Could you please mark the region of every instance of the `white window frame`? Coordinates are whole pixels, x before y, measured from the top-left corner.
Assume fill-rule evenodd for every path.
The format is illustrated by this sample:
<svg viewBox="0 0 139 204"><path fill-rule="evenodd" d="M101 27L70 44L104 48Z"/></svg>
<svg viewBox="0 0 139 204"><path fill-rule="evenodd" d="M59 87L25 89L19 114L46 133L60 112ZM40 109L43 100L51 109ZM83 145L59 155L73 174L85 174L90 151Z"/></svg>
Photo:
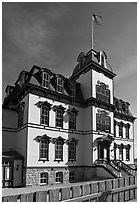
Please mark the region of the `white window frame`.
<svg viewBox="0 0 139 204"><path fill-rule="evenodd" d="M76 113L72 112L70 112L69 115L69 129L72 130L76 130Z"/></svg>
<svg viewBox="0 0 139 204"><path fill-rule="evenodd" d="M42 105L41 108L41 112L40 121L41 125L49 126L49 107L47 106Z"/></svg>
<svg viewBox="0 0 139 204"><path fill-rule="evenodd" d="M63 159L63 142L61 140L57 140L55 143L55 160L58 161L62 161Z"/></svg>
<svg viewBox="0 0 139 204"><path fill-rule="evenodd" d="M39 151L39 160L41 160L48 161L49 157L49 142L46 138L42 138L40 141L40 142L39 146L40 144L39 148L40 146Z"/></svg>
<svg viewBox="0 0 139 204"><path fill-rule="evenodd" d="M63 93L63 84L64 84L62 79L61 78L57 78L57 92L62 93Z"/></svg>
<svg viewBox="0 0 139 204"><path fill-rule="evenodd" d="M50 76L47 72L43 72L42 75L42 87L47 88L49 88Z"/></svg>
<svg viewBox="0 0 139 204"><path fill-rule="evenodd" d="M61 128L63 128L63 110L59 109L57 109L56 112L56 127Z"/></svg>
<svg viewBox="0 0 139 204"><path fill-rule="evenodd" d="M63 183L63 172L56 172L55 182L58 183Z"/></svg>
<svg viewBox="0 0 139 204"><path fill-rule="evenodd" d="M76 87L74 83L70 83L70 84L71 97L74 97L75 98L76 91Z"/></svg>
<svg viewBox="0 0 139 204"><path fill-rule="evenodd" d="M40 185L48 185L48 172L41 172L40 175L39 181ZM46 182L41 182L42 179L43 181L46 180ZM40 176L43 174L43 177Z"/></svg>
<svg viewBox="0 0 139 204"><path fill-rule="evenodd" d="M69 149L68 154L68 160L71 161L76 161L76 142L75 141L71 141L70 143L69 141L69 145L68 149L69 147L68 151ZM73 147L72 145L73 143Z"/></svg>

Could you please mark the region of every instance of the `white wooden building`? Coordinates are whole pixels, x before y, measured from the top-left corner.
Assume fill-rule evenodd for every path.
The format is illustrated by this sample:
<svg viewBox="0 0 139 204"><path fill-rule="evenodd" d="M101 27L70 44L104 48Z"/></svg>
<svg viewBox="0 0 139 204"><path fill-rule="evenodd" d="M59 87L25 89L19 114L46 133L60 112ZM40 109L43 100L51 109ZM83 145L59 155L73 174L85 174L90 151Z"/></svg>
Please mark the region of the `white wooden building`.
<svg viewBox="0 0 139 204"><path fill-rule="evenodd" d="M39 67L34 65L29 72L23 70L20 74L19 77L13 86L9 85L6 88L6 96L3 103L3 138L2 142L3 156L3 187L31 185L44 185L79 181L84 180L90 180L95 176L101 176L109 178L124 176L132 173L131 165L134 165L134 122L136 118L132 115L129 109L130 104L120 99L114 98L114 85L113 80L116 75L107 64L107 57L105 51L98 52L91 50L87 53L80 53L77 60L78 62L70 78L66 78L62 75L53 73L48 69Z"/></svg>

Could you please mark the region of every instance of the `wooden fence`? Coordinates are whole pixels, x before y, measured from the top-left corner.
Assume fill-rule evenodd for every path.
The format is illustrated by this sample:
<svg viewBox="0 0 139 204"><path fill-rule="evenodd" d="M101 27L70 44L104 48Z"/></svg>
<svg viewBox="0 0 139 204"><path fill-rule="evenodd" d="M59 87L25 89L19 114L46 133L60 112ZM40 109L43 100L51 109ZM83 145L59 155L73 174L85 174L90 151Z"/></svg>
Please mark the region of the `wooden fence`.
<svg viewBox="0 0 139 204"><path fill-rule="evenodd" d="M2 201L5 202L58 202L62 201L69 202L120 202L128 201L136 198L137 196L137 178L134 176L130 176L128 177L99 181L93 182L89 182L86 184L82 184L69 187L65 187L52 189L45 191L40 191L29 193L17 195L8 196L2 197Z"/></svg>

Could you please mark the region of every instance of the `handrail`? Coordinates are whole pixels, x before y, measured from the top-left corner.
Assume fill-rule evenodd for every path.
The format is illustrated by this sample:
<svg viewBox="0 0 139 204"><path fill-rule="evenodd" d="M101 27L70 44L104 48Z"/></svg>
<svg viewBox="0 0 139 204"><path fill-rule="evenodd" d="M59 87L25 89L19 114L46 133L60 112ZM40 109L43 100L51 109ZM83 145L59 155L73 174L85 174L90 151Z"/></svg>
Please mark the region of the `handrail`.
<svg viewBox="0 0 139 204"><path fill-rule="evenodd" d="M132 168L128 165L123 162L124 161L118 160L113 160L112 160L114 164L115 162L115 166L116 165L119 167L121 167L119 168L131 175L136 175L136 170Z"/></svg>
<svg viewBox="0 0 139 204"><path fill-rule="evenodd" d="M113 174L117 177L121 177L121 172L118 168L114 168L116 167L110 164L112 163L110 163L105 160L96 160L94 163L94 164L103 166Z"/></svg>

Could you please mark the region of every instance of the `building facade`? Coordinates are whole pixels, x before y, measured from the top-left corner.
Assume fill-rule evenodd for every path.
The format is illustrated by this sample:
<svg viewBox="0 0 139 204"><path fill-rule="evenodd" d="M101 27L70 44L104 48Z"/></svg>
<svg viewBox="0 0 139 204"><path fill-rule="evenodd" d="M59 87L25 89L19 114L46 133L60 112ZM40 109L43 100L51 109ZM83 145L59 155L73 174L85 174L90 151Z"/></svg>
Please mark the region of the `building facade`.
<svg viewBox="0 0 139 204"><path fill-rule="evenodd" d="M3 103L3 138L2 142L3 154L3 187L12 186L21 186L44 185L79 181L86 180L90 180L95 176L103 176L107 178L120 177L131 173L131 167L134 163L134 124L135 118L131 113L129 109L130 104L120 99L114 98L114 85L113 80L116 75L108 66L106 53L102 51L98 52L91 50L87 53L80 53L77 60L78 62L70 78L66 78L62 75L53 73L48 69L39 67L34 65L30 71L22 71L14 86L8 85L6 88L6 96Z"/></svg>

